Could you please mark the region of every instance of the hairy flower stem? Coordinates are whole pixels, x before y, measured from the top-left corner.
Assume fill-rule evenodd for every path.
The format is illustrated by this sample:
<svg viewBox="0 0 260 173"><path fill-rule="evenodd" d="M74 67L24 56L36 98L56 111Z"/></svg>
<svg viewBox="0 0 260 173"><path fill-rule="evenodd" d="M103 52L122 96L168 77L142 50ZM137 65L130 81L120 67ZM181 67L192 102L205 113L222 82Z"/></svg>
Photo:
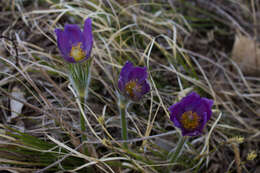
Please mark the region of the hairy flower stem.
<svg viewBox="0 0 260 173"><path fill-rule="evenodd" d="M178 159L181 153L188 138L184 136L181 136L181 138L179 140L175 150L170 156L170 163L174 163L177 162Z"/></svg>
<svg viewBox="0 0 260 173"><path fill-rule="evenodd" d="M81 131L84 132L86 131L86 127L84 118L84 114L83 116L81 112L80 117L80 119ZM84 106L85 100L85 98L84 97L80 97L80 103L83 110L85 112ZM82 141L86 140L87 139L85 135L83 133L82 137Z"/></svg>
<svg viewBox="0 0 260 173"><path fill-rule="evenodd" d="M77 102L81 113L80 114L80 123L81 131L84 132L86 131L86 127L84 117L85 107L84 109L85 98L83 97L79 97ZM82 147L80 149L81 152L87 155L89 154L88 149L89 148L85 146L87 145L82 145ZM83 141L87 140L87 136L83 134L82 133L81 142L85 142Z"/></svg>
<svg viewBox="0 0 260 173"><path fill-rule="evenodd" d="M92 59L90 59L82 63L71 64L70 63L68 68L70 73L70 82L71 82L73 87L77 93L77 97L79 98L81 110L82 109L84 113L85 111L85 106L88 96L88 91L89 85L91 78L91 69ZM81 112L80 117L80 121L81 131L84 132L86 131L86 126L84 118L84 114L83 116ZM82 135L82 141L88 140L87 139L86 135ZM85 151L86 155L88 153L86 147Z"/></svg>
<svg viewBox="0 0 260 173"><path fill-rule="evenodd" d="M119 96L119 103L118 103L120 115L121 117L121 135L123 140L128 140L128 134L127 121L126 117L127 113L127 109L129 105L129 101L126 100L123 96ZM125 148L128 148L127 144L125 141L123 144Z"/></svg>

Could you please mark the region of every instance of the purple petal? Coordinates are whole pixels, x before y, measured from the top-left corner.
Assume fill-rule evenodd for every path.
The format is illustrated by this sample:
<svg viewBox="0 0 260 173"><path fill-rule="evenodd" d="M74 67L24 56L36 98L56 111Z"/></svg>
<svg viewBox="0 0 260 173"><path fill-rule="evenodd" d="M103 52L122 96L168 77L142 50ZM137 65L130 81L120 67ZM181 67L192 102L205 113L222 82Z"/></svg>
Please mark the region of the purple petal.
<svg viewBox="0 0 260 173"><path fill-rule="evenodd" d="M129 61L127 61L123 67L120 73L120 78L118 79L122 81L124 86L125 86L125 84L129 81L128 78L129 74L132 70L134 68L133 64Z"/></svg>
<svg viewBox="0 0 260 173"><path fill-rule="evenodd" d="M213 104L213 100L212 100L205 98L201 98L200 103L194 110L196 113L197 111L197 114L201 115L205 113L205 111L207 116L206 119L208 121L210 119L212 112L211 108Z"/></svg>
<svg viewBox="0 0 260 173"><path fill-rule="evenodd" d="M129 97L134 101L136 102L140 101L143 95L141 94L142 93L134 90L133 93L133 97Z"/></svg>
<svg viewBox="0 0 260 173"><path fill-rule="evenodd" d="M68 38L65 34L63 30L59 29L55 29L55 32L57 36L57 41L59 49L61 53L65 60L69 61L67 62L72 62L72 63L76 61L68 55L70 55L71 45L70 43L69 45L69 41Z"/></svg>
<svg viewBox="0 0 260 173"><path fill-rule="evenodd" d="M145 79L146 81L147 75L147 71L145 66L144 68L138 67L134 67L132 71L129 73L128 80L137 79L138 83L141 84Z"/></svg>
<svg viewBox="0 0 260 173"><path fill-rule="evenodd" d="M147 81L146 79L141 85L142 85L142 89L141 94L143 95L149 92L150 90L150 86L148 82Z"/></svg>
<svg viewBox="0 0 260 173"><path fill-rule="evenodd" d="M200 97L197 93L193 92L191 93L187 96L183 98L180 102L185 105L185 111L189 111L194 109L199 103Z"/></svg>
<svg viewBox="0 0 260 173"><path fill-rule="evenodd" d="M121 93L125 91L125 83L124 83L122 78L120 77L118 81L118 87Z"/></svg>
<svg viewBox="0 0 260 173"><path fill-rule="evenodd" d="M184 112L185 105L184 107L183 104L180 102L177 103L173 105L168 109L170 112L170 118L172 122L173 122L175 126L180 127L181 127L181 124L179 120L181 116Z"/></svg>
<svg viewBox="0 0 260 173"><path fill-rule="evenodd" d="M137 102L140 101L144 94L148 93L150 91L150 87L147 81L146 80L141 84L137 84L140 85L142 87L140 92L140 90L133 90L134 96L135 97L131 98L133 100Z"/></svg>
<svg viewBox="0 0 260 173"><path fill-rule="evenodd" d="M83 34L80 29L78 25L72 24L66 24L64 30L65 35L67 38L70 45L74 45L80 42L81 44L82 42L84 46L85 45L85 41L83 35ZM83 46L83 50L84 49L87 47Z"/></svg>
<svg viewBox="0 0 260 173"><path fill-rule="evenodd" d="M57 36L57 40L58 46L62 54L67 55L65 54L69 54L71 47L68 43L68 39L65 35L63 31L64 30L59 29L55 29L55 32Z"/></svg>
<svg viewBox="0 0 260 173"><path fill-rule="evenodd" d="M208 109L207 109L206 113L207 111L207 121L211 118L212 112L212 107L214 103L214 101L210 99L204 98L202 98L204 103L206 104Z"/></svg>
<svg viewBox="0 0 260 173"><path fill-rule="evenodd" d="M202 134L203 129L206 124L208 120L207 119L207 114L208 113L204 112L201 117L200 124L199 128L198 126L198 132L199 130Z"/></svg>
<svg viewBox="0 0 260 173"><path fill-rule="evenodd" d="M87 18L85 21L84 25L83 36L84 34L85 44L87 45L85 45L88 56L90 56L93 44L92 26L92 22L91 18Z"/></svg>
<svg viewBox="0 0 260 173"><path fill-rule="evenodd" d="M173 122L176 127L181 128L182 128L182 126L179 120L180 119L176 117L178 116L172 116L170 117L172 122Z"/></svg>

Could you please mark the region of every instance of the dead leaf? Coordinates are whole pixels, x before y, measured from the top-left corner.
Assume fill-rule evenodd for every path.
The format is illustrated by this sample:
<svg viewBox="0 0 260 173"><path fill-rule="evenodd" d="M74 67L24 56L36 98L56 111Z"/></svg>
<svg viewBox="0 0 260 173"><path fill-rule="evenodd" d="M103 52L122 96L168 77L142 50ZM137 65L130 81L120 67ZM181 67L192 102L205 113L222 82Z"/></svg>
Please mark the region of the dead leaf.
<svg viewBox="0 0 260 173"><path fill-rule="evenodd" d="M11 117L8 117L7 122L11 122L13 118L14 119L15 118L21 114L23 106L24 106L24 104L14 99L11 99L10 101ZM23 101L25 101L24 94L21 90L21 89L16 86L12 89L12 93L11 94L13 97Z"/></svg>
<svg viewBox="0 0 260 173"><path fill-rule="evenodd" d="M238 64L241 69L243 73L250 75L255 75L260 76L260 44L248 37L238 34L237 36L236 34L235 42L233 46L232 55L232 59Z"/></svg>

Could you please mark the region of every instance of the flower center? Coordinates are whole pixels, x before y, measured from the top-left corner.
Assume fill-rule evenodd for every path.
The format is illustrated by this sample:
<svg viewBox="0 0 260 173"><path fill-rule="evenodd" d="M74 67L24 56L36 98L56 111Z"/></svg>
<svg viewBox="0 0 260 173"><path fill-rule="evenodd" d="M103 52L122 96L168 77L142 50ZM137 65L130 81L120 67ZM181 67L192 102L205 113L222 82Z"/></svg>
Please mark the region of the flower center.
<svg viewBox="0 0 260 173"><path fill-rule="evenodd" d="M192 130L196 129L199 125L200 117L198 116L196 112L188 111L186 112L184 112L181 117L180 120L181 123L183 127L187 130Z"/></svg>
<svg viewBox="0 0 260 173"><path fill-rule="evenodd" d="M70 54L70 56L74 58L75 61L79 61L85 58L86 57L86 53L82 50L81 45L82 43L79 42L79 43L76 44L78 45L72 46Z"/></svg>
<svg viewBox="0 0 260 173"><path fill-rule="evenodd" d="M131 95L129 96L134 97L134 92L141 92L141 86L137 84L137 80L130 80L130 81L126 83L125 88L126 91L128 95Z"/></svg>

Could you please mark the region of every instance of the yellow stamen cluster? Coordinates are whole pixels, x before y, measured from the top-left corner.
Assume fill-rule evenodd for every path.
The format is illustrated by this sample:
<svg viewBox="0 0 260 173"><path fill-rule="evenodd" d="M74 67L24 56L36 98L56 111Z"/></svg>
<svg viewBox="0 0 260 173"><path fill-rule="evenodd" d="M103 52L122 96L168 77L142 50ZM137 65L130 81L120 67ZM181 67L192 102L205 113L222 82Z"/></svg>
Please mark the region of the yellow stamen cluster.
<svg viewBox="0 0 260 173"><path fill-rule="evenodd" d="M125 85L125 89L128 95L132 97L134 97L134 91L139 92L141 92L141 86L139 85L138 84L136 80L131 80Z"/></svg>
<svg viewBox="0 0 260 173"><path fill-rule="evenodd" d="M197 114L196 112L188 111L186 112L184 112L181 117L180 120L181 123L184 128L188 130L192 130L196 129L199 125L200 118Z"/></svg>
<svg viewBox="0 0 260 173"><path fill-rule="evenodd" d="M84 49L81 48L81 44L83 44L79 42L77 45L73 46L72 46L70 54L70 56L74 58L75 61L79 61L85 58L86 56L86 52L82 50Z"/></svg>

